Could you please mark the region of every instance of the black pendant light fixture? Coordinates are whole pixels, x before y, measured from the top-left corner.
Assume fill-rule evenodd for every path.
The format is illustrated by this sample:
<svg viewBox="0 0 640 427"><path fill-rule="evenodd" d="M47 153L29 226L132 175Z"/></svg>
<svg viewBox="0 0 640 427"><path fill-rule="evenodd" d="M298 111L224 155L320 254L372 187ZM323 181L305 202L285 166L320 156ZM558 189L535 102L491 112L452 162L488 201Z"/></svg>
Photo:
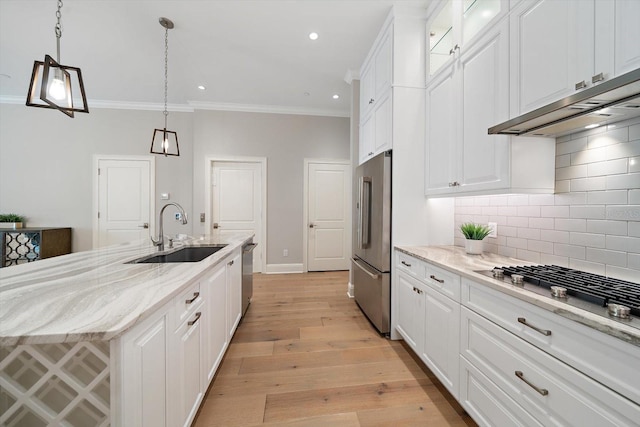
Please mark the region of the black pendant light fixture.
<svg viewBox="0 0 640 427"><path fill-rule="evenodd" d="M165 74L164 97L164 129L155 129L153 135L150 152L153 154L160 154L165 156L179 156L179 149L177 132L167 130L167 120L168 114L167 103L168 81L168 30L174 28L174 25L172 21L166 18L161 17L159 20L160 25L165 28Z"/></svg>
<svg viewBox="0 0 640 427"><path fill-rule="evenodd" d="M34 61L34 65L26 103L27 106L56 109L73 118L75 112L89 112L80 68L61 65L60 60L60 40L62 35L61 16L62 0L58 0L57 5L55 32L57 44L57 56L55 61L50 55L45 55L44 61ZM81 105L74 105L73 91L80 91Z"/></svg>

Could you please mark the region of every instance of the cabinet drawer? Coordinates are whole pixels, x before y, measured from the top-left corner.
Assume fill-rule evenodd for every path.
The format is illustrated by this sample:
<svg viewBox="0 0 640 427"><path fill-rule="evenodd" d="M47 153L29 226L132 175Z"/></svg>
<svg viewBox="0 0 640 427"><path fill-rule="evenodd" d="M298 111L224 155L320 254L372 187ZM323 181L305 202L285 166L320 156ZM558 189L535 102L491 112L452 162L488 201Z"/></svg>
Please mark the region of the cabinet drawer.
<svg viewBox="0 0 640 427"><path fill-rule="evenodd" d="M505 393L463 357L460 357L460 403L480 426L512 426L517 427L524 426L543 427L540 423L515 402Z"/></svg>
<svg viewBox="0 0 640 427"><path fill-rule="evenodd" d="M544 425L591 426L595 427L612 426L637 426L637 422L640 418L640 406L621 396L581 373L468 309L463 308L461 314L461 355L482 372L501 389L540 422Z"/></svg>
<svg viewBox="0 0 640 427"><path fill-rule="evenodd" d="M424 279L426 284L457 302L460 302L460 291L461 281L460 276L430 264L427 264Z"/></svg>
<svg viewBox="0 0 640 427"><path fill-rule="evenodd" d="M415 277L419 279L423 279L425 272L425 263L422 261L409 255L397 251L397 260L396 267L401 270L406 272Z"/></svg>
<svg viewBox="0 0 640 427"><path fill-rule="evenodd" d="M636 346L533 305L465 278L462 282L462 290L461 301L463 305L499 325L533 345L554 356L640 405L640 367L640 347Z"/></svg>
<svg viewBox="0 0 640 427"><path fill-rule="evenodd" d="M203 298L200 291L200 283L196 283L191 286L174 300L176 317L176 327L180 326L188 317L193 317L192 314L200 306L203 301Z"/></svg>

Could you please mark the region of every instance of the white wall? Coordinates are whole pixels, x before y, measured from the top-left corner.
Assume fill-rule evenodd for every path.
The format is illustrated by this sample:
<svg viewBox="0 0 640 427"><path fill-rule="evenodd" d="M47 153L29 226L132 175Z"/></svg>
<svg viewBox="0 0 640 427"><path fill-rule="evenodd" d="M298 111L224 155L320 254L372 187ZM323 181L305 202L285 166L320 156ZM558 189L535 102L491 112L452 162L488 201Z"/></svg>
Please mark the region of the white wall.
<svg viewBox="0 0 640 427"><path fill-rule="evenodd" d="M0 213L16 213L26 216L28 227L72 227L72 248L74 252L92 249L92 226L93 156L97 154L148 155L154 128L163 128L164 117L161 111L145 111L102 109L91 109L89 114L76 114L74 120L57 111L20 105L0 104ZM185 207L189 214L192 204L192 113L174 113L169 114L169 128L178 132L181 154L180 158L156 156L156 203L158 208L164 203L159 196L162 191L171 193L172 199ZM191 233L191 225L180 226L168 220L165 229L167 233Z"/></svg>
<svg viewBox="0 0 640 427"><path fill-rule="evenodd" d="M350 118L221 111L196 111L194 115L194 140L193 189L194 211L196 216L205 211L205 183L204 158L215 156L251 156L267 158L267 264L294 264L303 262L303 176L305 158L339 159L349 160L350 156ZM196 222L193 230L196 235L205 233L203 224ZM289 257L283 257L283 249L288 249Z"/></svg>
<svg viewBox="0 0 640 427"><path fill-rule="evenodd" d="M456 198L455 219L455 245L464 246L464 240L458 228L462 222L470 221L482 223L498 222L498 238L485 238L485 250L529 261L565 266L640 283L640 119L621 125L578 133L556 139L556 195L520 195Z"/></svg>

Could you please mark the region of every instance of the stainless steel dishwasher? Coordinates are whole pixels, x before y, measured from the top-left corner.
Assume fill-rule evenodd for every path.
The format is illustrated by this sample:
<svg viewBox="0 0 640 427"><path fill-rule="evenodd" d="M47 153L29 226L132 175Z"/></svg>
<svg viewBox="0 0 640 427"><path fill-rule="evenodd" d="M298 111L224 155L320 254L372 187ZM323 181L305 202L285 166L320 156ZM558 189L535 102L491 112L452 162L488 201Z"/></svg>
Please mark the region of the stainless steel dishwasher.
<svg viewBox="0 0 640 427"><path fill-rule="evenodd" d="M253 290L253 250L257 245L257 243L248 243L243 246L242 257L242 316L244 316L251 301Z"/></svg>

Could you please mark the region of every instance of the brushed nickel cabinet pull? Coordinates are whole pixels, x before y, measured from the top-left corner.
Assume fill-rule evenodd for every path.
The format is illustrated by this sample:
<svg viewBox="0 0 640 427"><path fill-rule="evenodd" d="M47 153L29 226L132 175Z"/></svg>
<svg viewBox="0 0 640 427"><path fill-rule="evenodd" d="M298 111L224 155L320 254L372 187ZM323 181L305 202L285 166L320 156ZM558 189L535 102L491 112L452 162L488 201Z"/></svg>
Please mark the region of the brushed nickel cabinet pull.
<svg viewBox="0 0 640 427"><path fill-rule="evenodd" d="M188 322L188 326L192 326L196 323L197 323L201 316L201 312L196 312L196 316L194 320Z"/></svg>
<svg viewBox="0 0 640 427"><path fill-rule="evenodd" d="M523 324L528 327L533 329L538 332L546 336L550 336L552 333L552 331L539 328L528 323L527 322L525 318L521 317L517 318L518 322Z"/></svg>
<svg viewBox="0 0 640 427"><path fill-rule="evenodd" d="M582 80L584 81L579 82L575 84L575 90L577 90L582 89L587 87L586 81Z"/></svg>
<svg viewBox="0 0 640 427"><path fill-rule="evenodd" d="M546 396L550 393L547 389L540 388L536 386L526 379L525 379L522 371L515 371L515 374L517 377L528 385L541 395Z"/></svg>
<svg viewBox="0 0 640 427"><path fill-rule="evenodd" d="M604 75L602 72L597 74L593 76L592 77L592 83L596 83L604 80Z"/></svg>
<svg viewBox="0 0 640 427"><path fill-rule="evenodd" d="M230 260L232 261L228 262L228 264L226 265L231 266L234 264L234 260Z"/></svg>
<svg viewBox="0 0 640 427"><path fill-rule="evenodd" d="M440 283L444 283L444 279L440 279L438 278L434 275L430 275L430 278Z"/></svg>
<svg viewBox="0 0 640 427"><path fill-rule="evenodd" d="M367 103L372 104L375 102L373 98L370 98L369 102Z"/></svg>
<svg viewBox="0 0 640 427"><path fill-rule="evenodd" d="M185 301L186 304L190 304L194 302L199 296L200 295L199 292L194 292L193 294L193 298Z"/></svg>
<svg viewBox="0 0 640 427"><path fill-rule="evenodd" d="M402 262L400 263L408 267L412 267L410 266L412 265L404 261L400 261Z"/></svg>

